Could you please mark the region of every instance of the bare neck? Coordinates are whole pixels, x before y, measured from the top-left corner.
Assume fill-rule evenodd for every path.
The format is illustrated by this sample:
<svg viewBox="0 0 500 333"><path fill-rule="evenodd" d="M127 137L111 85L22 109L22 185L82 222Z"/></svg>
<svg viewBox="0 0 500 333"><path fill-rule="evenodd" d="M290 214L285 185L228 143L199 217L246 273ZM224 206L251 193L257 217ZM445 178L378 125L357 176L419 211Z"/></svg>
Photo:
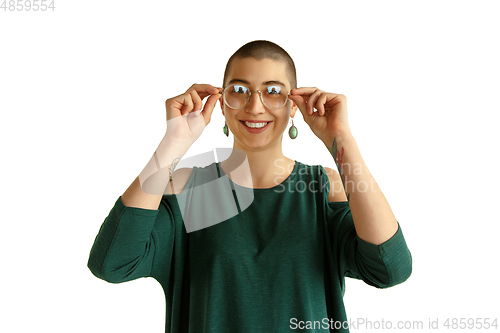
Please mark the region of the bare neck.
<svg viewBox="0 0 500 333"><path fill-rule="evenodd" d="M239 146L235 143L233 146L233 151L229 158L221 163L221 167L225 172L235 183L246 187L257 188L270 188L279 184L289 176L295 165L295 161L285 156L282 151L281 140L275 145L261 149L250 149Z"/></svg>

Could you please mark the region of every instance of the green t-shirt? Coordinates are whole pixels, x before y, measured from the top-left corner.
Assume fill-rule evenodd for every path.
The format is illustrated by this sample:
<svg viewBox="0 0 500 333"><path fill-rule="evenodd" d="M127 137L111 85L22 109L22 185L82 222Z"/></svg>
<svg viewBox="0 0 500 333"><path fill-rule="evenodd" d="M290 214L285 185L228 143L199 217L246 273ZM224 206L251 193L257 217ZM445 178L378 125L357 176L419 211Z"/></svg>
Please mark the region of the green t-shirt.
<svg viewBox="0 0 500 333"><path fill-rule="evenodd" d="M181 195L164 195L158 210L151 210L125 206L119 197L102 226L91 250L88 266L94 275L108 282L119 283L143 277L153 277L162 285L166 299L166 332L249 332L348 332L348 320L344 307L345 276L360 279L377 288L387 288L405 281L411 274L412 260L400 227L393 237L380 245L369 243L357 237L348 202L328 202L330 185L325 170L320 166L311 166L296 162L292 173L279 185L268 189L251 189L237 185L228 178L217 163L201 168L194 168Z"/></svg>

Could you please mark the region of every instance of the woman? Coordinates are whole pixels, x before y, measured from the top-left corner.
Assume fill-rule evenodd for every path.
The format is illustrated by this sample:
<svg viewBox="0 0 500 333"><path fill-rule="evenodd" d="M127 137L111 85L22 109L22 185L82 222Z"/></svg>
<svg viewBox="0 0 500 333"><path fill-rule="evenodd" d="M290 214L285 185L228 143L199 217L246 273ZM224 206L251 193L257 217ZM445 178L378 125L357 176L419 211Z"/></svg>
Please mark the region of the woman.
<svg viewBox="0 0 500 333"><path fill-rule="evenodd" d="M411 257L400 228L384 196L366 166L348 126L345 96L305 87L297 88L294 62L280 46L267 41L254 41L243 46L228 60L222 88L196 83L184 93L166 101L167 131L149 163L114 205L97 236L87 265L96 276L110 282L118 283L149 276L158 280L164 289L167 307L165 332L287 332L297 329L308 332L349 331L343 300L345 276L361 279L377 288L386 288L405 281L411 273ZM201 168L196 167L174 170L177 164L208 123L218 99L225 117L224 134L234 136L233 152L224 161ZM281 142L290 119L295 116L298 108L306 122L330 152L340 173L321 166L308 166L283 155ZM295 139L298 130L292 125L288 135Z"/></svg>

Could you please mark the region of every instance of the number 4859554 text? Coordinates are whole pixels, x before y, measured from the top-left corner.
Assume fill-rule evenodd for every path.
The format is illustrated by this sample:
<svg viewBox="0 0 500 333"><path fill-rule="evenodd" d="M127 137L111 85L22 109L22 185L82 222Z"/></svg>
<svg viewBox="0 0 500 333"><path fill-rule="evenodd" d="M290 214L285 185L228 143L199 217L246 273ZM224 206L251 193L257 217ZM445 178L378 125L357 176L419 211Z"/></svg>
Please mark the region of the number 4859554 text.
<svg viewBox="0 0 500 333"><path fill-rule="evenodd" d="M4 0L1 5L0 8L6 11L45 11L50 10L54 11L55 9L54 0L48 1L50 0Z"/></svg>

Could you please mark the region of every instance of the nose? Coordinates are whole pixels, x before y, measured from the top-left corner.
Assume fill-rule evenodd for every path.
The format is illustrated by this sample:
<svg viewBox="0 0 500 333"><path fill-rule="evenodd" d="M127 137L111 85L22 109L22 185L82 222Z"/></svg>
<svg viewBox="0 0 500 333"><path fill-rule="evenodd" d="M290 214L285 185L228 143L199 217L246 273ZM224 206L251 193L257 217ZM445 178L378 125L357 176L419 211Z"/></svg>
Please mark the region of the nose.
<svg viewBox="0 0 500 333"><path fill-rule="evenodd" d="M251 91L251 95L249 100L245 106L245 112L257 115L265 112L265 108L260 97L260 94L258 90Z"/></svg>

